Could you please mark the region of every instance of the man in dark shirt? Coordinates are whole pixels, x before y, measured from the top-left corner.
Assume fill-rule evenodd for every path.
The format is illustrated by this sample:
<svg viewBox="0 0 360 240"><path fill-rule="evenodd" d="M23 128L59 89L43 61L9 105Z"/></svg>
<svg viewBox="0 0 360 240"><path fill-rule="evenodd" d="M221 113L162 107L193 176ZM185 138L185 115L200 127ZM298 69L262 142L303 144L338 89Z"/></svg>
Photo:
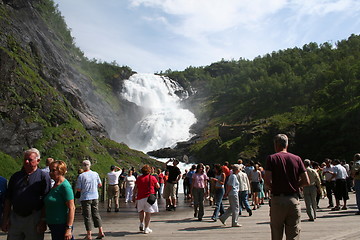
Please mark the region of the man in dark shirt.
<svg viewBox="0 0 360 240"><path fill-rule="evenodd" d="M176 207L176 192L178 181L180 180L181 176L181 172L179 168L177 166L179 162L177 159L169 159L165 164L166 169L169 171L169 176L167 182L166 182L163 196L166 200L166 210L171 211L175 211ZM173 162L173 166L168 166L167 164L172 161Z"/></svg>
<svg viewBox="0 0 360 240"><path fill-rule="evenodd" d="M46 229L46 222L43 220L44 216L44 211L42 211L44 205L43 200L45 196L50 190L51 184L49 175L41 170L38 166L40 159L40 152L36 149L33 148L25 151L24 155L23 168L11 176L8 186L8 190L6 195L2 228L3 232L8 232L8 240L16 239L17 240L23 239L40 240L44 239L44 232Z"/></svg>
<svg viewBox="0 0 360 240"><path fill-rule="evenodd" d="M300 239L300 223L301 209L299 199L299 188L304 186L309 185L309 179L303 163L299 156L287 152L288 144L288 137L284 134L277 134L274 139L274 146L276 153L267 157L265 171L265 182L272 194L270 211L271 235L273 240L281 240L283 237L284 227L285 229L286 239Z"/></svg>
<svg viewBox="0 0 360 240"><path fill-rule="evenodd" d="M1 176L0 177L0 225L2 222L2 216L5 198L5 195L7 191L7 179Z"/></svg>

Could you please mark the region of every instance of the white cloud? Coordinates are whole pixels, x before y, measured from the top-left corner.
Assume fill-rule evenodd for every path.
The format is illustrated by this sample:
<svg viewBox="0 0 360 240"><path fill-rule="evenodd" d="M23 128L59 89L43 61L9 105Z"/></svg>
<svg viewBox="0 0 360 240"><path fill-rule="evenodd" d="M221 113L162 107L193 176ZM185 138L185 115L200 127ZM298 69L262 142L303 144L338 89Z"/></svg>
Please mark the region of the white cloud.
<svg viewBox="0 0 360 240"><path fill-rule="evenodd" d="M244 1L232 0L225 0L221 1L217 0L136 0L130 0L133 7L138 7L142 6L159 9L168 17L168 26L171 31L177 34L192 38L224 31L228 29L240 26L242 27L253 28L257 26L268 16L283 8L286 4L286 0L274 0L270 1L262 0L248 0Z"/></svg>
<svg viewBox="0 0 360 240"><path fill-rule="evenodd" d="M360 25L360 1L354 0L183 0L108 0L104 2L80 0L75 1L67 0L55 0L58 4L79 46L89 58L95 57L105 61L111 61L115 60L122 65L128 65L136 71L145 72L165 70L169 68L180 71L190 65L194 66L207 65L222 58L229 59L249 58L286 48L298 46L311 42L321 43L330 40L336 41L347 38L351 33L359 34Z"/></svg>

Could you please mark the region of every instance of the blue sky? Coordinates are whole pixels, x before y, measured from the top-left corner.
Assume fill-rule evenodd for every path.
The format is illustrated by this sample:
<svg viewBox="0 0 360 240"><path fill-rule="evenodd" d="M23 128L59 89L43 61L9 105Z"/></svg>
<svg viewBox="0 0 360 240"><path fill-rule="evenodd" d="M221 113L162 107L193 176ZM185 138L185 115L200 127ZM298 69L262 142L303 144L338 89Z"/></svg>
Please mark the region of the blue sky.
<svg viewBox="0 0 360 240"><path fill-rule="evenodd" d="M127 65L135 71L145 73L152 73L167 69L182 70L189 66L205 66L223 59L227 60L243 58L249 59L282 49L300 47L310 42L324 43L329 42L334 45L337 41L346 39L352 34L360 34L360 1L356 0L106 0L102 1L94 0L55 0L71 31L76 43L88 58L94 58L104 61L111 62L115 60L119 65Z"/></svg>

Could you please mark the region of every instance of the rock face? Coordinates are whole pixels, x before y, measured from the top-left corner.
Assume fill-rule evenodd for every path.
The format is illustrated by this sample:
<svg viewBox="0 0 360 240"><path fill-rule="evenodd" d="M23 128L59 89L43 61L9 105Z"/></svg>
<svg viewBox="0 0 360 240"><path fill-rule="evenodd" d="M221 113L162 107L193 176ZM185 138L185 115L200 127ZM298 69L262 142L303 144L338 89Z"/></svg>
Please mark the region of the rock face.
<svg viewBox="0 0 360 240"><path fill-rule="evenodd" d="M42 130L46 125L57 126L72 117L78 118L92 136L109 137L108 130L112 128L123 128L121 118L117 121L118 126L110 126L108 119L112 119L116 116L121 116L121 108L114 109L96 90L93 81L78 71L77 67L80 62L79 57L69 50L72 46L66 46L60 37L50 29L35 6L41 3L41 0L0 0L0 84L1 88L0 111L0 150L12 156L18 156L24 148L33 146L34 142L43 136ZM61 107L57 105L61 102ZM32 116L32 112L37 113ZM103 126L107 125L108 129ZM125 104L122 108L126 108Z"/></svg>

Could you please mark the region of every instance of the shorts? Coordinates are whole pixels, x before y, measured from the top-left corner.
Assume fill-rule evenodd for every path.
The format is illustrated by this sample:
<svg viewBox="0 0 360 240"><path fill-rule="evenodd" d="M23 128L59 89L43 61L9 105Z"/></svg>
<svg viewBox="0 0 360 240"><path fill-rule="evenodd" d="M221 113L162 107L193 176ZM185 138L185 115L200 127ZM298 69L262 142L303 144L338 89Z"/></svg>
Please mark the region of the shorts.
<svg viewBox="0 0 360 240"><path fill-rule="evenodd" d="M136 201L136 207L139 213L140 212L142 211L150 213L159 212L157 203L157 199L153 205L150 205L147 201L147 197L140 199Z"/></svg>
<svg viewBox="0 0 360 240"><path fill-rule="evenodd" d="M170 197L172 198L176 198L176 194L177 184L173 184L173 183L166 182L164 190L163 197L166 199Z"/></svg>
<svg viewBox="0 0 360 240"><path fill-rule="evenodd" d="M349 198L348 193L347 184L345 179L337 179L336 181L334 194L336 199L339 200L348 200Z"/></svg>

